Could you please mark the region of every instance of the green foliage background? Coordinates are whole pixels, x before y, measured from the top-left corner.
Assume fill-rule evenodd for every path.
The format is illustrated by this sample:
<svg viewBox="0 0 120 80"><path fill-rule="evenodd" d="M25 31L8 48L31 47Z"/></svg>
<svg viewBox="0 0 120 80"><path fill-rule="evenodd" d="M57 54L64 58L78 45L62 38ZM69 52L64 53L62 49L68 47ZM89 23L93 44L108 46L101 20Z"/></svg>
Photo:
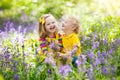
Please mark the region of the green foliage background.
<svg viewBox="0 0 120 80"><path fill-rule="evenodd" d="M81 22L81 24L85 24L85 22L89 21L91 22L96 20L94 19L97 19L111 15L112 16L119 16L120 14L119 8L120 8L119 0L88 0L1 0L0 3L0 16L1 20L3 18L8 19L6 18L15 19L19 19L23 14L24 12L28 17L29 15L30 20L32 20L32 21L37 19L43 14L47 13L51 13L57 18L59 18L64 14L76 15L79 19Z"/></svg>

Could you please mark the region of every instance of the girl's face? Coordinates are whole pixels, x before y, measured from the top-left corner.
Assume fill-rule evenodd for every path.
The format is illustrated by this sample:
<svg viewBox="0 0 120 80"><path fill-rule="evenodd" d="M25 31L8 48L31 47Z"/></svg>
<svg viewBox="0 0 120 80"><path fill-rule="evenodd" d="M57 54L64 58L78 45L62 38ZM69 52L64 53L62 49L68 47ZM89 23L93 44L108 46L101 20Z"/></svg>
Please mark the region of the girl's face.
<svg viewBox="0 0 120 80"><path fill-rule="evenodd" d="M68 19L63 19L62 24L62 30L65 32L72 31L73 30L72 26L73 26L71 21Z"/></svg>
<svg viewBox="0 0 120 80"><path fill-rule="evenodd" d="M45 28L48 34L52 34L56 32L57 28L57 23L54 17L52 16L48 16L50 17L46 18Z"/></svg>

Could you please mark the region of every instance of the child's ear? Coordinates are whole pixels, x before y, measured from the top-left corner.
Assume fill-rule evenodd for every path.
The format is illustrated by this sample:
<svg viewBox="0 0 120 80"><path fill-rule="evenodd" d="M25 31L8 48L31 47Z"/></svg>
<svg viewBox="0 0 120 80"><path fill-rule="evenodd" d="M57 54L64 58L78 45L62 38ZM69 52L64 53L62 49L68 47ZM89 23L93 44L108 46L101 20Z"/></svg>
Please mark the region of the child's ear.
<svg viewBox="0 0 120 80"><path fill-rule="evenodd" d="M72 26L72 27L73 32L76 28L75 26Z"/></svg>

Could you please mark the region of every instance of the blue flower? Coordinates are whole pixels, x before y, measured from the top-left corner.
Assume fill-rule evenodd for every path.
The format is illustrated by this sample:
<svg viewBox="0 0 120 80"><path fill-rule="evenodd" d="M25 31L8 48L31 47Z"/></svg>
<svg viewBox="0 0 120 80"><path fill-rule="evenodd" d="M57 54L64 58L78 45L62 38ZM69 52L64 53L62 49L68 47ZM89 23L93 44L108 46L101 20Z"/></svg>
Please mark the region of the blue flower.
<svg viewBox="0 0 120 80"><path fill-rule="evenodd" d="M71 67L68 65L62 65L64 66L60 66L59 69L59 74L60 74L64 77L65 77L69 74L68 73L72 71Z"/></svg>
<svg viewBox="0 0 120 80"><path fill-rule="evenodd" d="M108 73L108 71L106 67L104 66L103 65L102 70L103 74L107 75Z"/></svg>
<svg viewBox="0 0 120 80"><path fill-rule="evenodd" d="M20 80L20 76L17 74L14 75L14 80Z"/></svg>

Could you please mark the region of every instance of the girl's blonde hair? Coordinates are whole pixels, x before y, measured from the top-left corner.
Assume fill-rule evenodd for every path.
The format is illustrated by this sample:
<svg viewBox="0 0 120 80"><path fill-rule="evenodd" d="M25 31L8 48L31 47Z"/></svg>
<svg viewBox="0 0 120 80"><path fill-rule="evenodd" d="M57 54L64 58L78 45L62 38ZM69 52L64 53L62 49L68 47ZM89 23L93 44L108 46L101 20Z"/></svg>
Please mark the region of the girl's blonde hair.
<svg viewBox="0 0 120 80"><path fill-rule="evenodd" d="M39 34L39 38L46 38L47 37L47 33L45 27L46 19L51 16L54 16L51 14L45 14L41 16L39 20L39 27L38 32Z"/></svg>
<svg viewBox="0 0 120 80"><path fill-rule="evenodd" d="M80 31L80 25L78 19L74 16L64 15L63 18L67 18L67 20L69 20L71 24L75 27L76 27L74 31L77 35Z"/></svg>
<svg viewBox="0 0 120 80"><path fill-rule="evenodd" d="M74 27L76 27L74 31L77 35L80 31L80 25L78 20L74 17L70 17L69 19L70 19L72 24L73 24Z"/></svg>

